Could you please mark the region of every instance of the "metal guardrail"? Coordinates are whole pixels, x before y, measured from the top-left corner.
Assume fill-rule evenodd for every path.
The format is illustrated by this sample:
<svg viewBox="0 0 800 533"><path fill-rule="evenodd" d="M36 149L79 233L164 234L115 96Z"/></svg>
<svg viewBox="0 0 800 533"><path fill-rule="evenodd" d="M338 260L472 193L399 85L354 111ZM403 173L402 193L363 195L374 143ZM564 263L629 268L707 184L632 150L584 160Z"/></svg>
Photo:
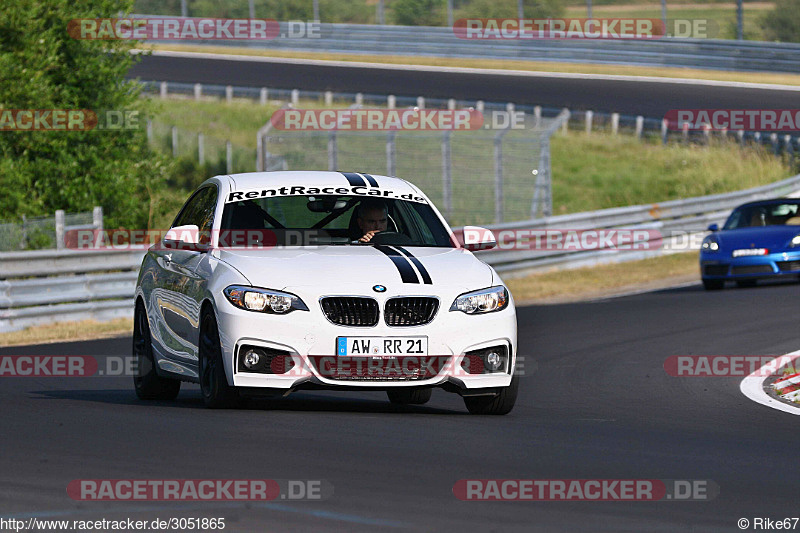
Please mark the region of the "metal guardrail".
<svg viewBox="0 0 800 533"><path fill-rule="evenodd" d="M140 250L130 251L101 251L43 250L39 251L0 253L0 332L12 331L32 326L64 321L96 320L100 321L132 316L132 300L139 267L145 252Z"/></svg>
<svg viewBox="0 0 800 533"><path fill-rule="evenodd" d="M0 332L15 330L34 325L51 323L56 321L101 320L132 316L133 308L132 300L139 267L145 250L105 251L46 250L40 251L0 253ZM800 196L800 174L775 183L741 191L658 203L601 210L488 226L497 233L509 230L636 228L658 230L666 237L672 231L695 234L704 231L708 224L721 222L732 208L747 201L789 195ZM501 273L512 276L544 269L572 268L610 262L630 261L671 252L669 245L656 249L633 251L602 249L584 251L494 250L479 252L479 256Z"/></svg>
<svg viewBox="0 0 800 533"><path fill-rule="evenodd" d="M319 37L287 38L247 42L247 46L256 48L333 53L410 55L494 59L600 63L747 71L800 72L800 44L710 39L685 39L673 38L651 39L543 39L469 40L458 38L451 27L424 27L321 23ZM241 41L218 41L193 41L198 44L232 46L243 46ZM281 35L290 35L289 23L281 22Z"/></svg>

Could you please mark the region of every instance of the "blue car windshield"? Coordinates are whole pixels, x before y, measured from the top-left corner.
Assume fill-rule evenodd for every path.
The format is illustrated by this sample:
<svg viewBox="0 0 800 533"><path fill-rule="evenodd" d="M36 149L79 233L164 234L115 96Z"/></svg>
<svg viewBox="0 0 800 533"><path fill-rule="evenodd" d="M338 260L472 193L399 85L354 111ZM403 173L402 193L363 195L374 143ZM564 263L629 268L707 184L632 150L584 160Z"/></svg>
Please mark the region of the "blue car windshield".
<svg viewBox="0 0 800 533"><path fill-rule="evenodd" d="M746 205L735 209L726 222L723 229L727 230L754 227L784 225L800 225L800 202L778 202L767 204Z"/></svg>

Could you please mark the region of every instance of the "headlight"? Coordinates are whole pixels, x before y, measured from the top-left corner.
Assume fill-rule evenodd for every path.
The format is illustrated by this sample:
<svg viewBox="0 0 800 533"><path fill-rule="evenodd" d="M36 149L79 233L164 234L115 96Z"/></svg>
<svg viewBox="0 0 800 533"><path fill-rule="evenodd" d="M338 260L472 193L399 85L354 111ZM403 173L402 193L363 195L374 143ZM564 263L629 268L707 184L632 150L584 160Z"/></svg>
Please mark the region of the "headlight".
<svg viewBox="0 0 800 533"><path fill-rule="evenodd" d="M789 246L792 247L796 247L800 246L800 234L794 236L790 242Z"/></svg>
<svg viewBox="0 0 800 533"><path fill-rule="evenodd" d="M504 309L508 304L509 300L509 296L505 287L499 286L463 294L457 297L451 306L450 311L461 311L467 314L476 314L487 313Z"/></svg>
<svg viewBox="0 0 800 533"><path fill-rule="evenodd" d="M276 314L286 314L294 310L308 311L307 307L304 303L298 296L284 292L252 287L234 285L228 287L223 291L227 299L234 305L240 308L252 311Z"/></svg>
<svg viewBox="0 0 800 533"><path fill-rule="evenodd" d="M720 246L718 241L716 237L712 235L710 235L703 240L701 247L703 251L715 252L719 250Z"/></svg>

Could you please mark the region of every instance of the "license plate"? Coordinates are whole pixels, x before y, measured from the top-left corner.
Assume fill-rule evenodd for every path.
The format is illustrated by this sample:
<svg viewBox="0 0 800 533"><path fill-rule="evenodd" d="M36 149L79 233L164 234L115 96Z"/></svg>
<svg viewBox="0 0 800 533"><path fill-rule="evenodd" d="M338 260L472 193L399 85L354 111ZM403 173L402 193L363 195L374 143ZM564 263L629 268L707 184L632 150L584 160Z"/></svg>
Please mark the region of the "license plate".
<svg viewBox="0 0 800 533"><path fill-rule="evenodd" d="M416 337L337 337L337 355L341 357L364 356L378 357L404 355L426 356L428 352L428 338L423 336Z"/></svg>

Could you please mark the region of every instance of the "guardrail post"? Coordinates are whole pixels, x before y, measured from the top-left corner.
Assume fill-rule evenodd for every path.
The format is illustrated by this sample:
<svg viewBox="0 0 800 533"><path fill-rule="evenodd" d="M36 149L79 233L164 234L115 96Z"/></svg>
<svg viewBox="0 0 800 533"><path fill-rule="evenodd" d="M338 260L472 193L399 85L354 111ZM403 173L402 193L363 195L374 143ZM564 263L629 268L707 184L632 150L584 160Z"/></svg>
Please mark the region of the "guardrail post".
<svg viewBox="0 0 800 533"><path fill-rule="evenodd" d="M229 85L225 88L226 101L227 103L231 103L233 98L233 86Z"/></svg>
<svg viewBox="0 0 800 533"><path fill-rule="evenodd" d="M390 109L395 109L396 107L396 99L395 95L388 95L387 98L387 108Z"/></svg>
<svg viewBox="0 0 800 533"><path fill-rule="evenodd" d="M568 108L563 108L561 112L566 114L564 121L562 123L562 134L566 135L568 132L568 124L571 117L571 113Z"/></svg>
<svg viewBox="0 0 800 533"><path fill-rule="evenodd" d="M164 99L167 98L168 94L168 85L166 81L162 81L160 84L160 98Z"/></svg>
<svg viewBox="0 0 800 533"><path fill-rule="evenodd" d="M728 136L728 130L727 128L723 128L720 130L720 134L723 140L727 140Z"/></svg>
<svg viewBox="0 0 800 533"><path fill-rule="evenodd" d="M358 92L355 96L355 105L360 106L364 105L363 104L363 93Z"/></svg>
<svg viewBox="0 0 800 533"><path fill-rule="evenodd" d="M325 91L324 94L324 105L330 108L333 104L333 95L332 91Z"/></svg>
<svg viewBox="0 0 800 533"><path fill-rule="evenodd" d="M541 106L535 106L534 109L534 127L538 129L539 128L541 127L542 110Z"/></svg>
<svg viewBox="0 0 800 533"><path fill-rule="evenodd" d="M419 96L418 98L417 96L417 107L421 109L424 109L425 107L425 99L423 96Z"/></svg>
<svg viewBox="0 0 800 533"><path fill-rule="evenodd" d="M200 100L202 95L202 85L199 83L195 83L194 86L194 99L196 100Z"/></svg>
<svg viewBox="0 0 800 533"><path fill-rule="evenodd" d="M711 128L710 124L704 124L703 127L703 133L705 140L706 144L708 144L710 139L710 136Z"/></svg>
<svg viewBox="0 0 800 533"><path fill-rule="evenodd" d="M290 99L291 103L293 106L297 106L299 102L299 91L298 89L294 89L291 91L291 95Z"/></svg>
<svg viewBox="0 0 800 533"><path fill-rule="evenodd" d="M476 102L476 106L475 108L479 113L483 114L485 110L485 104L483 100L479 100Z"/></svg>
<svg viewBox="0 0 800 533"><path fill-rule="evenodd" d="M455 110L456 108L456 100L452 98L449 98L447 102L447 109L450 110Z"/></svg>
<svg viewBox="0 0 800 533"><path fill-rule="evenodd" d="M515 104L511 103L507 103L506 106L506 112L507 112L509 116L509 120L511 118L510 115L512 115L515 111Z"/></svg>
<svg viewBox="0 0 800 533"><path fill-rule="evenodd" d="M396 131L390 131L387 135L386 153L387 159L387 172L388 176L395 176L396 172L396 147L395 143Z"/></svg>
<svg viewBox="0 0 800 533"><path fill-rule="evenodd" d="M772 133L770 136L770 140L773 150L773 152L776 156L779 152L779 148L778 137L777 133Z"/></svg>
<svg viewBox="0 0 800 533"><path fill-rule="evenodd" d="M452 176L451 153L451 138L452 130L444 130L441 147L442 153L442 179L443 201L443 206L446 218L449 222L452 218Z"/></svg>
<svg viewBox="0 0 800 533"><path fill-rule="evenodd" d="M686 142L688 141L689 124L688 123L684 123L682 129L682 133L683 141Z"/></svg>
<svg viewBox="0 0 800 533"><path fill-rule="evenodd" d="M503 212L504 208L503 201L503 166L502 143L504 135L509 131L508 126L497 133L494 138L494 160L495 182L494 190L495 198L495 223L499 224L503 222Z"/></svg>
<svg viewBox="0 0 800 533"><path fill-rule="evenodd" d="M147 119L146 126L146 135L148 143L152 143L153 137L152 125L152 121L151 119Z"/></svg>
<svg viewBox="0 0 800 533"><path fill-rule="evenodd" d="M593 111L589 110L590 111L586 111L585 116L585 131L586 135L591 135L593 116Z"/></svg>
<svg viewBox="0 0 800 533"><path fill-rule="evenodd" d="M56 247L59 250L63 249L65 245L64 234L65 218L65 214L64 210L57 210L55 213L55 225Z"/></svg>
<svg viewBox="0 0 800 533"><path fill-rule="evenodd" d="M784 145L784 149L789 156L790 162L790 168L794 169L795 157L792 140L791 139L791 135L785 134L783 139Z"/></svg>
<svg viewBox="0 0 800 533"><path fill-rule="evenodd" d="M227 139L226 144L226 172L229 174L233 173L233 164L232 145L231 141Z"/></svg>
<svg viewBox="0 0 800 533"><path fill-rule="evenodd" d="M739 144L743 146L744 145L744 141L745 131L743 130L738 130L737 132L737 136Z"/></svg>
<svg viewBox="0 0 800 533"><path fill-rule="evenodd" d="M612 135L616 135L618 134L619 122L619 117L620 117L619 113L612 113L611 117L612 131Z"/></svg>
<svg viewBox="0 0 800 533"><path fill-rule="evenodd" d="M198 164L202 166L205 162L204 145L204 137L203 133L198 133L197 139L198 145Z"/></svg>
<svg viewBox="0 0 800 533"><path fill-rule="evenodd" d="M336 171L338 168L338 149L337 138L335 130L332 130L328 136L327 150L328 160L328 171Z"/></svg>
<svg viewBox="0 0 800 533"><path fill-rule="evenodd" d="M661 130L662 144L666 145L668 141L668 119L664 118L661 123Z"/></svg>
<svg viewBox="0 0 800 533"><path fill-rule="evenodd" d="M178 129L176 126L172 126L171 130L172 138L172 149L173 157L177 157L178 153Z"/></svg>
<svg viewBox="0 0 800 533"><path fill-rule="evenodd" d="M266 105L268 101L268 89L264 87L260 88L259 101L260 105Z"/></svg>
<svg viewBox="0 0 800 533"><path fill-rule="evenodd" d="M101 206L95 206L92 213L93 221L92 225L94 229L102 231L103 229L103 210Z"/></svg>
<svg viewBox="0 0 800 533"><path fill-rule="evenodd" d="M756 144L761 144L761 132L755 132L753 137Z"/></svg>
<svg viewBox="0 0 800 533"><path fill-rule="evenodd" d="M639 139L641 139L643 135L644 117L640 115L639 114L636 118L635 129L635 136Z"/></svg>

